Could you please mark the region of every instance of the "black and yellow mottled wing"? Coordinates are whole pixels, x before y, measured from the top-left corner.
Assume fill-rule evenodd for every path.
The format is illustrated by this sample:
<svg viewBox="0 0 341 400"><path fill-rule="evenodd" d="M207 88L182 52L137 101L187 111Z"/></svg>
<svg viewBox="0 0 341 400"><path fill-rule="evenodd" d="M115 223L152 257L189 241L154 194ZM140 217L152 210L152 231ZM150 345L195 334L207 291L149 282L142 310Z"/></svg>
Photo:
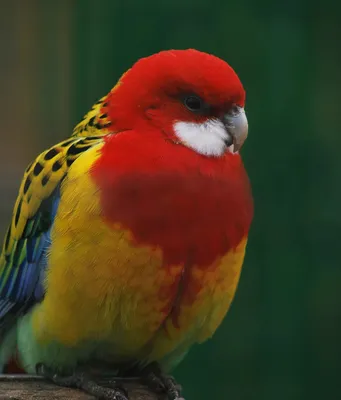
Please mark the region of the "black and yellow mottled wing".
<svg viewBox="0 0 341 400"><path fill-rule="evenodd" d="M91 109L83 118L79 124L74 128L72 136L75 137L99 136L103 136L109 133L109 129L112 125L111 121L108 114L108 110L107 95L95 103Z"/></svg>
<svg viewBox="0 0 341 400"><path fill-rule="evenodd" d="M50 232L58 207L60 185L73 162L84 152L101 141L101 137L74 137L58 144L39 155L36 160L26 169L15 205L11 222L6 235L0 257L0 340L18 316L26 311L35 303L40 301L44 295L44 277L47 264L47 257L46 253L50 245Z"/></svg>

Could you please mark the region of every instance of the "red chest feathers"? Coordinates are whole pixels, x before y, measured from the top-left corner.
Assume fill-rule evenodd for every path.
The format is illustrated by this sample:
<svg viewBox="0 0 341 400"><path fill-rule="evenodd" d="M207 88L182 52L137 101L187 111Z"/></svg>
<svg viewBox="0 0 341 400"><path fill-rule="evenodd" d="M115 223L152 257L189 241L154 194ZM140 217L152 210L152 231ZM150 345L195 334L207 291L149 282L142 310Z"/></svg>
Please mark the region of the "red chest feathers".
<svg viewBox="0 0 341 400"><path fill-rule="evenodd" d="M132 131L109 137L102 150L102 154L93 169L93 177L100 188L104 219L118 224L132 233L136 244L154 246L162 249L165 263L169 265L188 263L204 267L212 264L219 257L238 245L248 232L253 214L252 198L248 179L239 156L230 154L220 158L208 158L197 154L185 147L166 142L163 138L153 137L144 138Z"/></svg>

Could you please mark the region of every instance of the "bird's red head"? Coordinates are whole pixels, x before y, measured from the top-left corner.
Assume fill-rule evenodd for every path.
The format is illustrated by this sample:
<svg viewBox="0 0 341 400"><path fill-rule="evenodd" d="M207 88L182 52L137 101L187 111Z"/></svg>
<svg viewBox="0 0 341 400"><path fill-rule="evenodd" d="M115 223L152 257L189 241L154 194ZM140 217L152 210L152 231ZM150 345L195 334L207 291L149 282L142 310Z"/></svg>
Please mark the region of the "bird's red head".
<svg viewBox="0 0 341 400"><path fill-rule="evenodd" d="M228 148L234 152L241 147L247 135L247 122L244 110L245 92L237 75L231 67L224 61L212 55L195 50L194 49L164 51L140 60L129 70L124 74L119 83L109 95L107 101L109 117L116 130L138 129L142 132L155 128L171 140L182 143L196 152L210 156L222 156Z"/></svg>

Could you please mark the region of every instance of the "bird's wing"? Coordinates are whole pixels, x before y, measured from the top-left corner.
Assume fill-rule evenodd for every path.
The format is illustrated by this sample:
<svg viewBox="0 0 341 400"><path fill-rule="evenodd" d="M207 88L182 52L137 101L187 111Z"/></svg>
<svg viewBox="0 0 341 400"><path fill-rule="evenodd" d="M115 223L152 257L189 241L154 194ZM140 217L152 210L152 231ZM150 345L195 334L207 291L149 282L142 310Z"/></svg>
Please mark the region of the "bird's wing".
<svg viewBox="0 0 341 400"><path fill-rule="evenodd" d="M101 137L74 137L58 144L39 155L33 163L26 169L15 205L11 222L6 235L0 257L0 341L19 315L23 314L34 304L42 300L44 296L44 277L47 265L47 252L50 245L50 233L58 207L60 185L73 162L83 153L101 141Z"/></svg>
<svg viewBox="0 0 341 400"><path fill-rule="evenodd" d="M80 123L74 128L72 135L74 137L99 136L103 136L108 134L112 124L109 115L108 104L107 100L108 96L105 96L95 103L89 112L86 114L84 116ZM110 131L112 132L112 128Z"/></svg>

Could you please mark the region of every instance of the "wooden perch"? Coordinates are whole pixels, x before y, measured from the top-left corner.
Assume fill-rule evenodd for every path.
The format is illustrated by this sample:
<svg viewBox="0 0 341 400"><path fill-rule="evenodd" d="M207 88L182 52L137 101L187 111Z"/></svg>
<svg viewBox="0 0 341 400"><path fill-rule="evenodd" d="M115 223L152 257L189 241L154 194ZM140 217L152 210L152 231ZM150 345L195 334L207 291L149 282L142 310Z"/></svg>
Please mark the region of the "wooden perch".
<svg viewBox="0 0 341 400"><path fill-rule="evenodd" d="M41 400L45 399L50 400L95 400L94 397L86 394L81 391L74 389L63 388L55 385L38 376L22 375L0 375L0 400ZM148 390L136 381L121 384L128 392L129 396L129 400L165 400L165 397L156 394Z"/></svg>

